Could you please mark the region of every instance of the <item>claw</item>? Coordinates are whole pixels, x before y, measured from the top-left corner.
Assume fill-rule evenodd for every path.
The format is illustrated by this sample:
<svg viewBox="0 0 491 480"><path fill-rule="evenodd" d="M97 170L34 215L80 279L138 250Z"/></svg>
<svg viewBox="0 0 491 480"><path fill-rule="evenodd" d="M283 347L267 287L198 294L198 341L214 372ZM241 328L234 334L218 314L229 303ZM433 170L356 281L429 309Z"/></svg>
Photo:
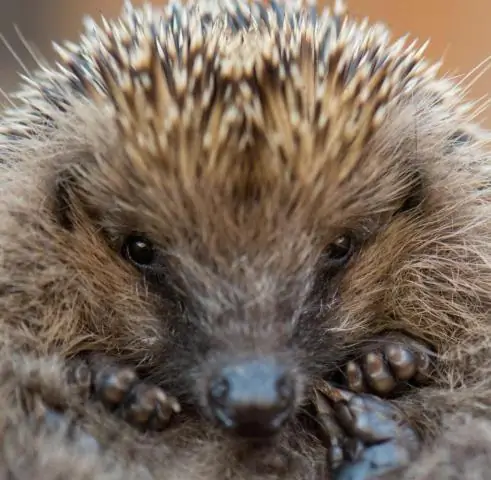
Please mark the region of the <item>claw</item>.
<svg viewBox="0 0 491 480"><path fill-rule="evenodd" d="M349 402L356 394L344 389L335 386L329 382L325 381L319 381L315 386L315 391L322 393L333 405L343 402Z"/></svg>
<svg viewBox="0 0 491 480"><path fill-rule="evenodd" d="M408 349L400 345L388 345L385 350L385 354L391 368L394 372L397 378L404 381L410 380L416 374L416 366L415 355Z"/></svg>
<svg viewBox="0 0 491 480"><path fill-rule="evenodd" d="M176 399L172 397L167 396L162 390L156 388L155 395L155 403L156 401L154 418L150 420L152 421L153 429L157 430L162 428L169 423L171 417L174 414L180 413L181 409L180 405Z"/></svg>
<svg viewBox="0 0 491 480"><path fill-rule="evenodd" d="M72 386L77 389L79 397L86 399L90 396L91 391L92 379L92 373L89 368L87 364L77 362L69 365L67 372L67 378L68 384Z"/></svg>
<svg viewBox="0 0 491 480"><path fill-rule="evenodd" d="M354 392L359 393L366 391L366 387L363 375L363 371L356 361L349 361L346 367L346 373L348 386L350 390Z"/></svg>
<svg viewBox="0 0 491 480"><path fill-rule="evenodd" d="M381 394L386 394L392 391L395 387L397 382L388 368L381 353L370 352L366 355L364 363L364 369L369 385L377 392Z"/></svg>
<svg viewBox="0 0 491 480"><path fill-rule="evenodd" d="M427 382L430 376L431 372L431 360L429 355L425 352L416 352L415 356L416 370L415 380L420 383L423 384Z"/></svg>
<svg viewBox="0 0 491 480"><path fill-rule="evenodd" d="M154 387L143 384L136 385L123 402L121 408L123 417L128 421L136 425L144 427L151 426L152 429L158 430L167 425L172 415L180 411L180 407L177 401L173 398L169 397L157 387Z"/></svg>
<svg viewBox="0 0 491 480"><path fill-rule="evenodd" d="M98 394L103 402L115 405L121 403L126 394L133 384L137 381L137 377L135 373L132 369L124 368L125 369L108 368L100 371L96 376L95 383L94 385L96 394Z"/></svg>
<svg viewBox="0 0 491 480"><path fill-rule="evenodd" d="M142 424L147 423L154 409L155 403L155 399L152 390L145 385L141 384L137 384L128 395L122 405L123 418L131 422L137 424Z"/></svg>
<svg viewBox="0 0 491 480"><path fill-rule="evenodd" d="M315 400L314 404L316 408L319 422L322 427L324 435L328 442L330 451L329 455L331 466L334 469L338 468L344 463L344 445L345 435L344 433L335 420L335 412L327 400L321 393L314 391Z"/></svg>

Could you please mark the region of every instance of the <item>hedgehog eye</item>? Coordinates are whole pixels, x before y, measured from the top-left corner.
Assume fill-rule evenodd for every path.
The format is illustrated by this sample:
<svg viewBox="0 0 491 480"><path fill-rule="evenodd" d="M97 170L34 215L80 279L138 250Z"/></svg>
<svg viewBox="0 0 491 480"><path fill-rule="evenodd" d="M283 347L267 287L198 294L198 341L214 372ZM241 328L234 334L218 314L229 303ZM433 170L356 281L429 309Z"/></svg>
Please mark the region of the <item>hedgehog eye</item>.
<svg viewBox="0 0 491 480"><path fill-rule="evenodd" d="M337 266L341 266L345 264L350 258L353 252L354 248L353 249L354 243L352 239L349 235L343 235L338 237L335 241L328 246L326 254L328 260Z"/></svg>
<svg viewBox="0 0 491 480"><path fill-rule="evenodd" d="M150 241L144 237L139 235L131 235L125 239L123 250L123 256L136 265L141 267L148 266L153 263L155 256L155 249Z"/></svg>

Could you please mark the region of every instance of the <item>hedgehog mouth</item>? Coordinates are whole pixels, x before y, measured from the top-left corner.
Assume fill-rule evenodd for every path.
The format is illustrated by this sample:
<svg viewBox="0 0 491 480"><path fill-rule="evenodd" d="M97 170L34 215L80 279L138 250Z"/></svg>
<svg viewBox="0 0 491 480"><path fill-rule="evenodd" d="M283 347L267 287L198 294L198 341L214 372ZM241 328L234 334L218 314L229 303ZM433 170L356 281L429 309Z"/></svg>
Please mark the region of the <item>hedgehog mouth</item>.
<svg viewBox="0 0 491 480"><path fill-rule="evenodd" d="M268 442L279 434L282 430L288 419L291 417L293 409L288 409L276 415L274 419L270 421L266 421L262 416L260 411L253 412L250 420L244 422L238 423L234 420L232 415L223 408L219 408L214 412L215 418L214 424L220 427L224 431L232 435L243 439L261 443Z"/></svg>

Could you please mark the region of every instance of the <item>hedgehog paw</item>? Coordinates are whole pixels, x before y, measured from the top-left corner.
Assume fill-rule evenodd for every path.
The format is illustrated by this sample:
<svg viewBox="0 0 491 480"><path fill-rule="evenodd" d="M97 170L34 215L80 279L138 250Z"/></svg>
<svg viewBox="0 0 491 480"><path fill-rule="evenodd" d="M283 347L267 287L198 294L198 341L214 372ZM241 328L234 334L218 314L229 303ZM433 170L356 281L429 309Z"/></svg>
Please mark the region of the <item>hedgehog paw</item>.
<svg viewBox="0 0 491 480"><path fill-rule="evenodd" d="M431 351L424 345L401 334L392 334L376 342L375 346L371 345L364 353L360 359L348 362L344 370L346 381L346 387L350 390L357 393L371 393L381 396L386 396L396 391L398 387L411 382L417 384L424 384L430 375L431 367Z"/></svg>
<svg viewBox="0 0 491 480"><path fill-rule="evenodd" d="M320 421L329 444L329 462L335 480L366 480L379 478L384 475L396 472L408 466L419 449L420 443L418 436L404 418L401 412L392 403L369 394L355 394L332 386L326 382L316 389L316 405Z"/></svg>
<svg viewBox="0 0 491 480"><path fill-rule="evenodd" d="M89 388L91 398L102 403L106 408L122 418L131 425L143 431L159 431L164 429L168 424L173 414L180 412L180 406L176 399L167 395L159 387L147 384L139 380L135 371L128 367L119 367L104 360L95 360L85 364L79 364L71 371L71 377L75 379L75 383L83 388Z"/></svg>

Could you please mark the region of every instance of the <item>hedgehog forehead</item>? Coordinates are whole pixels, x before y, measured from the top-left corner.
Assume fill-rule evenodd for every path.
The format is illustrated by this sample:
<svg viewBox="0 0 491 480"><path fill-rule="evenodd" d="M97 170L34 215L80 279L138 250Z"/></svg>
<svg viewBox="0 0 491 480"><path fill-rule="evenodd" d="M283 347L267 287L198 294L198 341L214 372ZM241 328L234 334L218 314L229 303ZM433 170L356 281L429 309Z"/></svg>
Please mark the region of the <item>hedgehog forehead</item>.
<svg viewBox="0 0 491 480"><path fill-rule="evenodd" d="M148 235L154 241L201 258L220 257L230 260L239 255L244 255L261 263L269 256L289 252L292 259L298 259L308 251L317 251L348 231L362 235L383 214L394 211L406 192L410 189L404 168L395 168L387 174L384 168L385 162L380 162L378 174L373 170L359 170L356 176L340 187L328 171L312 174L310 169L289 168L303 161L277 160L267 145L258 141L242 151L230 149L224 153L229 160L218 164L198 151L195 161L191 161L192 151L175 150L169 154L175 158L170 160L141 158L141 167L135 168L136 155L131 162L122 162L119 151L112 152L116 157L102 160L99 168L89 170L88 188L90 200L105 220L111 222L120 234L135 231ZM181 154L188 158L179 160ZM282 171L278 165L286 165Z"/></svg>

